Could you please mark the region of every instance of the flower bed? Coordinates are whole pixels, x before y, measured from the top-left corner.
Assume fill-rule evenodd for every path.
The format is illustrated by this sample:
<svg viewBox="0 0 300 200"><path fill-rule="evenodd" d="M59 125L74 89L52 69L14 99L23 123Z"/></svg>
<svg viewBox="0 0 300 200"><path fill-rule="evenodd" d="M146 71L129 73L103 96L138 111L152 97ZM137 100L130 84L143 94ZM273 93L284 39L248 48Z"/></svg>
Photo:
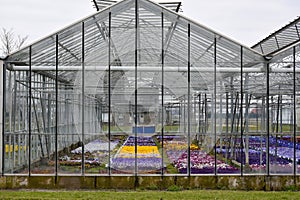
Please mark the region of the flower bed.
<svg viewBox="0 0 300 200"><path fill-rule="evenodd" d="M191 173L194 174L199 174L214 173L215 167L215 158L209 155L205 152L204 152L200 150L197 151L191 151L190 153ZM234 173L238 172L238 169L227 164L219 160L216 161L217 173ZM180 158L174 163L176 168L178 168L179 172L182 173L186 173L187 171L187 164L188 160L187 156L188 156L186 152L184 152Z"/></svg>
<svg viewBox="0 0 300 200"><path fill-rule="evenodd" d="M137 157L140 158L149 158L154 157L159 158L161 157L159 152L157 146L137 146ZM135 146L123 146L118 155L118 157L126 158L130 158L135 157Z"/></svg>
<svg viewBox="0 0 300 200"><path fill-rule="evenodd" d="M84 158L85 168L87 169L91 168L100 167L104 168L105 164L108 163L109 149L109 142L105 140L107 139L105 138L101 139L98 139L88 143L84 145ZM59 157L59 166L77 167L77 168L82 166L82 147L79 147L75 149L63 156ZM117 146L120 142L120 140L121 139L115 138L115 140L110 142L110 150L113 151ZM54 163L50 163L50 165L54 165ZM71 168L68 170L72 170Z"/></svg>
<svg viewBox="0 0 300 200"><path fill-rule="evenodd" d="M187 142L185 138L181 136L182 137L175 136L173 139L171 136L167 136L167 137L163 139L164 147L166 150L168 158L173 164L177 169L179 173L187 173L188 163ZM207 174L214 173L215 167L215 161L214 157L210 156L205 152L199 149L197 145L193 144L190 147L190 172L193 174ZM219 173L234 173L238 172L238 169L227 164L222 161L218 160L216 164L218 174ZM157 138L162 142L162 136Z"/></svg>
<svg viewBox="0 0 300 200"><path fill-rule="evenodd" d="M135 139L134 137L130 136L124 143L115 156L111 161L111 169L121 171L125 173L132 172L135 170L136 163L139 173L145 173L154 172L158 171L162 169L162 159L157 147L152 137L139 137ZM137 145L137 150L135 147L135 142Z"/></svg>
<svg viewBox="0 0 300 200"><path fill-rule="evenodd" d="M105 141L98 139L99 140L95 140L85 145L84 146L84 153L88 153L86 152L92 153L98 151L109 151L109 143L106 141ZM115 148L118 144L119 142L117 139L116 141L110 142L110 148L111 150ZM81 154L82 152L82 147L79 147L75 149L70 152L76 154Z"/></svg>
<svg viewBox="0 0 300 200"><path fill-rule="evenodd" d="M291 167L294 159L294 144L285 138L286 139L281 139L273 137L269 137L269 159L271 172L275 170L278 173L287 173L291 171ZM249 166L252 171L265 170L266 166L266 156L267 152L266 143L266 138L264 137L253 136L249 138L249 149L248 153L249 157ZM245 164L245 153L238 149L234 154L234 158L230 157L231 153L230 150L227 150L227 155L229 159L235 159L237 162ZM295 147L296 153L296 162L299 163L300 161L300 145L297 143ZM225 156L226 149L218 147L217 150L218 153L222 153Z"/></svg>

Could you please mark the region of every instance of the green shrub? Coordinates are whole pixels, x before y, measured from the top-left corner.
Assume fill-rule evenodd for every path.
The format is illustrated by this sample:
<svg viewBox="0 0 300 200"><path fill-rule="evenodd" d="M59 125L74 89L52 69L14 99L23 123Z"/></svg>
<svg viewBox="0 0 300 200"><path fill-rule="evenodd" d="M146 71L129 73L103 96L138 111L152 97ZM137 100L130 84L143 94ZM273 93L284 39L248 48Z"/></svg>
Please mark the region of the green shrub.
<svg viewBox="0 0 300 200"><path fill-rule="evenodd" d="M182 188L177 186L178 185L172 185L168 187L167 190L168 191L178 191L182 190Z"/></svg>
<svg viewBox="0 0 300 200"><path fill-rule="evenodd" d="M145 188L148 190L158 190L159 189L157 185L150 185Z"/></svg>
<svg viewBox="0 0 300 200"><path fill-rule="evenodd" d="M298 189L295 185L291 185L291 186L284 187L283 190L286 191L298 191Z"/></svg>

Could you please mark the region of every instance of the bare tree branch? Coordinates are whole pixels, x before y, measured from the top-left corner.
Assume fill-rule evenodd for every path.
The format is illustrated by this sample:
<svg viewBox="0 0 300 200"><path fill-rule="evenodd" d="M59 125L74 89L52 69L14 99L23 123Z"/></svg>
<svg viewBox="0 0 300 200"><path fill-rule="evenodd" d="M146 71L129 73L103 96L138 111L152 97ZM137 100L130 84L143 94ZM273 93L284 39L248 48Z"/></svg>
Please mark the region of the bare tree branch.
<svg viewBox="0 0 300 200"><path fill-rule="evenodd" d="M13 29L8 30L4 28L2 28L0 34L0 54L1 56L1 52L4 56L6 56L17 50L19 50L24 44L28 38L28 36L24 37L15 34L13 30Z"/></svg>

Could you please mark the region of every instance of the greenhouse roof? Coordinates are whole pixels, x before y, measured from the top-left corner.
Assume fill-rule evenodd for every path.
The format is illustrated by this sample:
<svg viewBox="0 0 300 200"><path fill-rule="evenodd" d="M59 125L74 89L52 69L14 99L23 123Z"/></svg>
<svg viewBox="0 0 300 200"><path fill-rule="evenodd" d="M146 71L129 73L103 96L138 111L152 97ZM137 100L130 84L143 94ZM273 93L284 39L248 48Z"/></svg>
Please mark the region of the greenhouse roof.
<svg viewBox="0 0 300 200"><path fill-rule="evenodd" d="M138 18L135 13L136 7L135 0L123 0L105 8L92 15L57 32L9 56L7 62L11 70L29 70L29 65L31 70L66 83L71 83L75 81L78 71L82 70L83 62L85 70L108 70L108 63L110 59L111 69L117 71L124 70L133 72L136 58L138 62L138 70L143 71L148 78L146 82L152 84L156 82L162 61L166 72L178 72L166 78L164 85L175 87L178 94L183 86L175 82L186 74L190 65L192 88L198 91L207 90L207 85L214 81L213 71L215 67L220 73L220 78L225 77L229 74L241 72L241 55L243 62L243 70L250 72L263 72L264 70L261 64L264 60L262 54L204 26L177 13L160 4L147 0L138 0ZM57 77L54 71L58 68L59 72ZM112 76L120 76L120 73L116 73ZM134 73L130 74L134 77Z"/></svg>
<svg viewBox="0 0 300 200"><path fill-rule="evenodd" d="M213 44L212 42L214 38L221 41L219 44L223 47L217 52L225 59L231 60L233 55L229 54L234 52L231 51L238 46L242 46L253 55L248 55L251 57L255 55L260 57L261 54L229 38L183 16L174 12L162 5L149 0L140 0L139 4L141 8L139 12L142 23L138 24L143 28L157 27L161 25L161 12L165 12L165 21L164 26L170 29L165 32L165 38L168 47L172 43L174 48L180 51L180 45L183 34L187 35L187 31L182 29L187 27L189 23L195 30L195 45L207 52ZM86 35L86 43L98 37L102 37L101 40L108 40L104 35L108 24L100 24L96 21L104 17L108 18L107 12L113 12L113 18L112 27L122 27L127 26L129 29L134 26L134 0L122 0L120 1L108 1L111 2L117 2L100 11L65 28L35 43L30 45L36 49L36 54L40 48L44 51L37 54L35 60L46 62L51 59L53 59L55 52L52 47L56 35L61 35L60 40L69 41L71 38L73 42L69 42L65 45L59 44L62 49L63 49L70 54L63 58L71 62L77 61L79 60L75 52L74 53L70 53L71 50L80 49L81 43L78 42L81 37L81 23L85 22L85 31L91 34ZM9 61L14 62L22 61L22 57L25 47L9 56ZM106 50L103 41L96 46ZM152 38L154 33L149 31L148 33L143 32L143 34L152 35ZM123 42L121 41L114 41L115 45ZM92 45L92 43L88 43L88 50ZM88 29L95 25L92 30ZM177 40L173 39L175 35Z"/></svg>
<svg viewBox="0 0 300 200"><path fill-rule="evenodd" d="M300 42L300 17L299 17L293 21L267 37L253 46L252 48L265 55L270 55L280 51L287 48Z"/></svg>

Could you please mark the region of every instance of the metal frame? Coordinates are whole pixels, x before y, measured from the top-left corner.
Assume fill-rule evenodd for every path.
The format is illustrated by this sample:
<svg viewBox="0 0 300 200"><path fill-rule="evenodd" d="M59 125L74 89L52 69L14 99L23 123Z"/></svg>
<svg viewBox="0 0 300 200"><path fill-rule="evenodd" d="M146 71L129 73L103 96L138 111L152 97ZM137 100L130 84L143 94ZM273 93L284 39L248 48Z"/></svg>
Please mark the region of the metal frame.
<svg viewBox="0 0 300 200"><path fill-rule="evenodd" d="M104 160L108 170L101 175L115 176L115 171L112 167L115 156L111 143L116 134L130 135L134 136L134 169L129 173L137 178L141 173L138 164L138 127L140 123L140 113L145 112L155 125L163 127L154 134L162 138L161 152L168 151L165 136L176 134L181 136L186 145L187 161L186 176L199 175L192 173L192 153L191 144L197 142L201 149L213 155L214 165L212 175L220 175L217 156L221 147L225 149L225 161L240 160L239 175L243 176L249 173L243 163L249 164L249 142L252 137L258 137L260 142L260 162L266 162L266 170L263 174L270 175L277 172L275 168L279 165L277 153L279 137L286 136L293 138L293 145L296 147L297 128L291 125L299 123L296 115L298 87L299 64L300 50L295 42L282 52L280 37L276 35L276 48L271 57L267 57L224 36L186 18L162 5L146 0L126 0L118 2L111 0L108 7L100 8L98 1L93 1L98 7L99 12L11 55L5 59L5 65L3 85L6 89L3 96L2 174L26 172L28 176L36 175L33 167L47 156L49 163L40 165L47 165L54 160L53 173L56 177L64 173L61 166L61 152L77 143L81 146L80 176L84 176L92 173L85 164L87 160L85 153L87 143L102 135L108 135L108 156ZM163 177L170 174L163 167L169 159L162 154L159 175ZM178 113L177 121L169 121L175 114L168 115L164 114L168 107L175 108ZM288 111L290 116L288 124L292 130L284 131L284 108ZM166 123L176 123L177 131L168 131ZM268 152L273 148L272 141L275 136L276 156ZM298 165L294 161L293 170L287 173L297 175ZM119 125L119 115L127 120L125 125ZM254 118L249 116L254 109L261 111ZM151 116L151 107L158 108L154 111L155 117ZM134 126L134 131L127 131L126 126ZM296 148L294 148L292 159L296 160ZM275 122L277 127L275 132L271 127ZM28 162L28 168L22 169L23 164ZM4 160L9 160L8 165L4 165ZM290 25L297 27L298 21ZM261 147L264 141L265 150ZM256 126L253 131L250 126ZM6 98L5 93L11 95Z"/></svg>
<svg viewBox="0 0 300 200"><path fill-rule="evenodd" d="M112 5L113 5L119 1L121 0L92 0L93 5L96 9L98 11L102 10ZM177 12L181 11L181 7L182 3L180 2L160 2L159 4L165 7L170 10Z"/></svg>

